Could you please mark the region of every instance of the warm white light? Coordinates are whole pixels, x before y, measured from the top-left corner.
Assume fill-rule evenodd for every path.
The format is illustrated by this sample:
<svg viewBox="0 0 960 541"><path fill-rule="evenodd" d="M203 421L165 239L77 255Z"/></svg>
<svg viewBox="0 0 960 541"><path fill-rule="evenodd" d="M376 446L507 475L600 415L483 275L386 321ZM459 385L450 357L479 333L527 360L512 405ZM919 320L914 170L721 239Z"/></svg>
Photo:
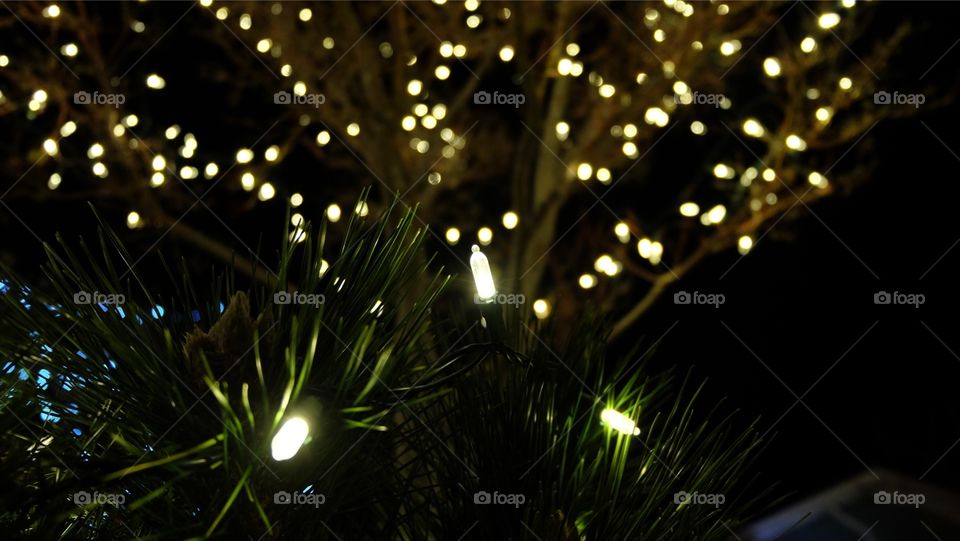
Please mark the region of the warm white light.
<svg viewBox="0 0 960 541"><path fill-rule="evenodd" d="M776 180L776 173L772 168L767 168L762 172L762 177L765 181L770 182Z"/></svg>
<svg viewBox="0 0 960 541"><path fill-rule="evenodd" d="M503 215L502 220L503 225L506 229L511 230L515 228L518 224L518 216L515 212L509 211Z"/></svg>
<svg viewBox="0 0 960 541"><path fill-rule="evenodd" d="M108 174L108 170L105 164L101 162L97 162L92 165L92 170L95 175L102 178L106 177Z"/></svg>
<svg viewBox="0 0 960 541"><path fill-rule="evenodd" d="M801 138L795 134L791 134L786 137L785 143L788 148L792 150L801 151L805 150L807 146L806 142Z"/></svg>
<svg viewBox="0 0 960 541"><path fill-rule="evenodd" d="M629 242L631 236L629 227L625 222L620 222L615 225L614 232L620 242L625 243Z"/></svg>
<svg viewBox="0 0 960 541"><path fill-rule="evenodd" d="M850 90L852 87L852 80L848 77L844 77L840 79L838 83L839 87L843 90Z"/></svg>
<svg viewBox="0 0 960 541"><path fill-rule="evenodd" d="M293 193L290 198L290 203L292 207L298 207L303 204L304 198L300 193Z"/></svg>
<svg viewBox="0 0 960 541"><path fill-rule="evenodd" d="M705 125L699 121L693 121L690 125L690 131L696 135L702 135L705 133L706 129Z"/></svg>
<svg viewBox="0 0 960 541"><path fill-rule="evenodd" d="M309 426L305 419L298 417L291 417L283 423L271 442L271 453L274 460L279 461L283 461L294 457L298 452L306 440L309 433Z"/></svg>
<svg viewBox="0 0 960 541"><path fill-rule="evenodd" d="M326 210L326 215L328 220L333 223L338 222L341 217L342 213L341 209L338 205L334 203L329 205Z"/></svg>
<svg viewBox="0 0 960 541"><path fill-rule="evenodd" d="M821 174L817 172L811 172L808 177L809 183L815 187L820 188L824 188L828 185L828 180Z"/></svg>
<svg viewBox="0 0 960 541"><path fill-rule="evenodd" d="M831 108L827 107L821 107L816 110L815 115L816 119L820 122L825 123L829 122L832 117L833 112Z"/></svg>
<svg viewBox="0 0 960 541"><path fill-rule="evenodd" d="M130 128L135 127L138 123L138 118L135 114L130 114L123 118L122 122L125 126Z"/></svg>
<svg viewBox="0 0 960 541"><path fill-rule="evenodd" d="M253 174L249 172L244 172L241 177L241 182L242 188L246 191L252 191L255 186L255 178Z"/></svg>
<svg viewBox="0 0 960 541"><path fill-rule="evenodd" d="M746 135L753 137L761 137L764 135L765 131L764 127L755 119L750 118L744 121L743 126L743 130Z"/></svg>
<svg viewBox="0 0 960 541"><path fill-rule="evenodd" d="M161 171L165 169L166 163L165 158L161 155L156 155L152 160L152 166L153 170L157 171ZM93 151L92 146L88 155ZM100 152L102 153L102 148Z"/></svg>
<svg viewBox="0 0 960 541"><path fill-rule="evenodd" d="M126 220L128 227L132 229L137 227L139 224L141 219L139 214L135 211L131 211L128 215Z"/></svg>
<svg viewBox="0 0 960 541"><path fill-rule="evenodd" d="M149 88L158 90L164 88L166 83L164 79L159 75L154 73L149 75L146 79L146 83Z"/></svg>
<svg viewBox="0 0 960 541"><path fill-rule="evenodd" d="M831 13L825 13L819 16L818 20L818 24L821 28L825 29L829 29L834 27L838 25L840 21L840 17L838 14L830 12Z"/></svg>
<svg viewBox="0 0 960 541"><path fill-rule="evenodd" d="M615 93L615 86L608 84L604 84L600 86L599 91L600 95L604 98L608 98L612 97Z"/></svg>
<svg viewBox="0 0 960 541"><path fill-rule="evenodd" d="M781 73L781 66L778 60L772 57L769 57L764 60L763 64L763 68L766 74L770 77L778 77Z"/></svg>
<svg viewBox="0 0 960 541"><path fill-rule="evenodd" d="M61 47L61 53L65 56L69 57L73 57L77 55L79 51L78 46L74 43L67 43Z"/></svg>
<svg viewBox="0 0 960 541"><path fill-rule="evenodd" d="M601 421L611 428L625 435L639 435L641 430L637 427L635 422L623 414L611 408L605 408L601 414Z"/></svg>
<svg viewBox="0 0 960 541"><path fill-rule="evenodd" d="M162 172L156 172L151 176L150 183L151 187L155 188L161 186L165 182L165 178Z"/></svg>
<svg viewBox="0 0 960 541"><path fill-rule="evenodd" d="M446 241L451 245L455 245L459 242L461 234L458 228L453 227L446 229L445 235Z"/></svg>
<svg viewBox="0 0 960 541"><path fill-rule="evenodd" d="M355 123L352 123L348 125L346 130L348 135L353 136L357 136L360 132L360 128L359 124Z"/></svg>
<svg viewBox="0 0 960 541"><path fill-rule="evenodd" d="M628 141L623 144L622 149L623 154L631 158L636 158L639 154L637 145L630 141Z"/></svg>
<svg viewBox="0 0 960 541"><path fill-rule="evenodd" d="M470 260L470 264L477 290L477 295L480 301L485 302L492 300L497 294L488 260L477 245L473 245Z"/></svg>
<svg viewBox="0 0 960 541"><path fill-rule="evenodd" d="M448 79L451 73L449 67L444 65L436 66L435 72L434 72L437 79L444 80Z"/></svg>
<svg viewBox="0 0 960 541"><path fill-rule="evenodd" d="M717 163L713 169L713 173L717 178L728 179L732 178L735 174L734 169L722 163Z"/></svg>
<svg viewBox="0 0 960 541"><path fill-rule="evenodd" d="M415 79L408 82L407 87L407 91L410 95L415 96L420 94L423 88L422 82Z"/></svg>
<svg viewBox="0 0 960 541"><path fill-rule="evenodd" d="M514 49L510 46L505 46L500 49L499 54L500 59L504 62L508 62L512 60L514 56Z"/></svg>
<svg viewBox="0 0 960 541"><path fill-rule="evenodd" d="M816 48L817 44L814 38L807 36L801 42L800 46L801 50L805 53L809 53L813 52Z"/></svg>
<svg viewBox="0 0 960 541"><path fill-rule="evenodd" d="M364 201L360 201L356 206L354 210L355 214L361 217L366 217L369 213L369 205Z"/></svg>
<svg viewBox="0 0 960 541"><path fill-rule="evenodd" d="M749 236L743 235L738 240L738 251L743 255L747 254L753 246L753 239Z"/></svg>
<svg viewBox="0 0 960 541"><path fill-rule="evenodd" d="M204 173L205 177L209 179L217 175L219 171L218 165L214 162L210 162L205 165Z"/></svg>
<svg viewBox="0 0 960 541"><path fill-rule="evenodd" d="M725 56L729 56L735 53L740 50L741 44L739 40L731 40L722 42L720 49L721 54Z"/></svg>
<svg viewBox="0 0 960 541"><path fill-rule="evenodd" d="M694 202L686 202L681 204L679 208L681 215L688 217L693 217L699 214L700 209L698 204Z"/></svg>
<svg viewBox="0 0 960 541"><path fill-rule="evenodd" d="M299 15L299 19L304 22L305 22L309 21L312 17L312 10L308 8L304 8L300 10Z"/></svg>
<svg viewBox="0 0 960 541"><path fill-rule="evenodd" d="M254 155L253 151L247 148L243 148L238 150L236 154L236 161L241 164L250 162L253 159Z"/></svg>
<svg viewBox="0 0 960 541"><path fill-rule="evenodd" d="M265 182L260 188L258 195L258 199L261 201L266 201L272 199L275 195L275 189L270 182Z"/></svg>
<svg viewBox="0 0 960 541"><path fill-rule="evenodd" d="M479 229L477 234L480 244L485 246L490 244L492 240L493 233L491 229L487 227L483 227Z"/></svg>
<svg viewBox="0 0 960 541"><path fill-rule="evenodd" d="M722 205L716 205L708 211L707 216L711 224L718 224L725 218L726 214L726 208Z"/></svg>
<svg viewBox="0 0 960 541"><path fill-rule="evenodd" d="M542 299L536 299L533 304L533 308L535 316L539 319L544 319L549 316L550 312L550 305L546 300Z"/></svg>
<svg viewBox="0 0 960 541"><path fill-rule="evenodd" d="M54 173L49 177L47 185L50 190L55 190L61 184L62 180L60 173Z"/></svg>
<svg viewBox="0 0 960 541"><path fill-rule="evenodd" d="M68 121L61 126L60 133L61 137L68 137L76 131L77 127L76 123L72 121Z"/></svg>
<svg viewBox="0 0 960 541"><path fill-rule="evenodd" d="M589 289L595 287L597 282L596 277L591 274L582 274L579 279L578 282L581 288L585 289Z"/></svg>
<svg viewBox="0 0 960 541"><path fill-rule="evenodd" d="M56 141L48 138L43 143L43 149L48 155L53 156L58 153L58 145Z"/></svg>
<svg viewBox="0 0 960 541"><path fill-rule="evenodd" d="M581 163L577 168L577 176L580 180L584 181L588 180L592 176L593 170L591 165L587 163Z"/></svg>
<svg viewBox="0 0 960 541"><path fill-rule="evenodd" d="M317 134L316 139L316 143L320 146L324 146L330 142L331 137L329 131L323 130Z"/></svg>
<svg viewBox="0 0 960 541"><path fill-rule="evenodd" d="M612 175L609 169L601 167L597 169L596 173L596 177L601 183L606 184L612 179Z"/></svg>

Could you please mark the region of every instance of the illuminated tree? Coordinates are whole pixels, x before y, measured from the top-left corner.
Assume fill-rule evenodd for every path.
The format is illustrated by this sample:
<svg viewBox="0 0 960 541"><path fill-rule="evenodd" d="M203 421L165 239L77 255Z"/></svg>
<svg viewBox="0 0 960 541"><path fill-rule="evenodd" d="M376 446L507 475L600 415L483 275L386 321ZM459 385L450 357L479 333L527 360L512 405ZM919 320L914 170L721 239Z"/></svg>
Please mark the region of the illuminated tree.
<svg viewBox="0 0 960 541"><path fill-rule="evenodd" d="M4 167L16 181L8 197L111 200L128 215L128 225L180 237L226 260L237 235L211 235L190 224L196 212L237 217L280 193L309 217L325 211L331 221L354 209L341 207L367 185L377 190L370 206L382 206L397 192L408 205L421 204L423 221L433 227L450 260L465 262L467 238L476 235L505 265L506 289L537 300L536 315L570 320L581 304L580 288L603 309L622 315L614 334L629 328L668 287L710 255L734 248L745 254L794 208L854 187L868 177L869 166L854 158L868 146L870 129L884 116L912 113L910 108L876 106L877 74L908 33L906 25L876 41L868 36L870 8L845 0L839 4L767 3L502 3L469 1L464 3L234 4L103 6L13 4L3 26L17 38L2 70L5 113L23 134L4 150ZM76 104L76 92L123 96L124 104ZM165 95L192 101L186 108L163 103ZM169 45L181 55L158 54ZM257 267L241 258L240 271Z"/></svg>

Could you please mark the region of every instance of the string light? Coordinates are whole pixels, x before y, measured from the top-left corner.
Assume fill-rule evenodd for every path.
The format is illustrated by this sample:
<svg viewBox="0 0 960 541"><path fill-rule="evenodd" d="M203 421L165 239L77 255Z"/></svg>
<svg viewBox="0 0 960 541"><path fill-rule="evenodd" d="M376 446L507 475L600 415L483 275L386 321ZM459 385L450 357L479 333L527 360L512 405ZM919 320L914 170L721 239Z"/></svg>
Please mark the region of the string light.
<svg viewBox="0 0 960 541"><path fill-rule="evenodd" d="M491 229L487 227L483 227L479 229L477 234L479 243L485 246L490 244L492 240L493 234Z"/></svg>
<svg viewBox="0 0 960 541"><path fill-rule="evenodd" d="M46 153L51 156L55 156L58 152L58 145L56 141L48 138L43 143L43 148Z"/></svg>
<svg viewBox="0 0 960 541"><path fill-rule="evenodd" d="M836 13L828 12L830 13L825 13L819 16L818 20L818 24L821 28L826 29L830 29L838 25L840 21L840 16Z"/></svg>
<svg viewBox="0 0 960 541"><path fill-rule="evenodd" d="M258 192L258 199L261 201L267 201L271 199L275 196L275 189L271 183L267 182L262 184Z"/></svg>
<svg viewBox="0 0 960 541"><path fill-rule="evenodd" d="M514 56L514 51L513 47L509 46L505 46L500 49L499 54L499 58L504 62L508 62L512 60Z"/></svg>
<svg viewBox="0 0 960 541"><path fill-rule="evenodd" d="M608 184L612 177L610 170L606 168L602 167L597 169L596 173L596 177L600 182L604 184Z"/></svg>
<svg viewBox="0 0 960 541"><path fill-rule="evenodd" d="M149 75L146 79L146 83L149 88L157 90L163 89L166 84L165 80L159 75L154 73Z"/></svg>
<svg viewBox="0 0 960 541"><path fill-rule="evenodd" d="M749 236L743 235L738 240L738 250L740 254L745 255L749 252L753 245L753 239Z"/></svg>
<svg viewBox="0 0 960 541"><path fill-rule="evenodd" d="M597 282L596 277L591 274L584 274L579 277L578 283L580 287L584 289L590 289L596 286Z"/></svg>
<svg viewBox="0 0 960 541"><path fill-rule="evenodd" d="M503 225L506 229L511 230L517 227L519 219L517 214L512 211L508 211L503 215L502 220Z"/></svg>
<svg viewBox="0 0 960 541"><path fill-rule="evenodd" d="M533 309L535 316L539 319L546 319L550 314L551 308L549 303L544 299L536 299L533 304Z"/></svg>
<svg viewBox="0 0 960 541"><path fill-rule="evenodd" d="M586 181L590 179L592 175L593 171L592 166L588 163L582 163L578 165L576 172L578 178L582 181Z"/></svg>
<svg viewBox="0 0 960 541"><path fill-rule="evenodd" d="M681 204L679 208L680 214L686 217L693 217L699 214L700 209L698 204L694 202L686 202Z"/></svg>
<svg viewBox="0 0 960 541"><path fill-rule="evenodd" d="M476 287L478 299L482 302L489 302L493 300L497 293L494 283L488 260L477 245L473 245L471 249L472 253L470 259L470 264Z"/></svg>
<svg viewBox="0 0 960 541"><path fill-rule="evenodd" d="M723 179L730 179L734 177L735 173L734 169L722 163L719 163L714 166L713 170L713 174L718 178Z"/></svg>
<svg viewBox="0 0 960 541"><path fill-rule="evenodd" d="M210 179L217 175L219 171L218 165L214 162L210 162L206 164L204 170L204 174L207 179Z"/></svg>
<svg viewBox="0 0 960 541"><path fill-rule="evenodd" d="M775 57L769 57L764 60L763 65L763 69L767 76L772 77L778 77L781 73L781 66L779 62Z"/></svg>
<svg viewBox="0 0 960 541"><path fill-rule="evenodd" d="M271 454L274 460L279 461L284 461L292 458L297 454L309 435L309 425L306 420L301 417L291 417L285 421L271 441Z"/></svg>
<svg viewBox="0 0 960 541"><path fill-rule="evenodd" d="M807 36L801 41L800 48L802 52L807 53L811 53L816 49L817 45L816 41L813 37Z"/></svg>
<svg viewBox="0 0 960 541"><path fill-rule="evenodd" d="M802 151L807 148L807 144L802 138L795 134L791 134L786 137L785 142L786 146L791 150Z"/></svg>
<svg viewBox="0 0 960 541"><path fill-rule="evenodd" d="M838 82L838 86L843 90L850 90L852 87L852 80L848 77L842 77Z"/></svg>
<svg viewBox="0 0 960 541"><path fill-rule="evenodd" d="M61 175L58 173L54 173L49 177L47 185L50 190L54 190L58 188L62 181Z"/></svg>
<svg viewBox="0 0 960 541"><path fill-rule="evenodd" d="M765 132L764 127L755 119L752 118L745 120L742 127L745 134L749 136L758 138L763 136Z"/></svg>
<svg viewBox="0 0 960 541"><path fill-rule="evenodd" d="M601 421L612 429L625 435L639 435L641 431L637 426L635 422L625 415L614 409L610 408L605 408L601 413Z"/></svg>
<svg viewBox="0 0 960 541"><path fill-rule="evenodd" d="M446 230L445 234L445 238L449 245L455 245L459 242L461 234L458 228L454 227L451 227Z"/></svg>
<svg viewBox="0 0 960 541"><path fill-rule="evenodd" d="M79 50L76 44L71 42L66 44L62 46L60 50L62 55L69 57L74 57L78 54Z"/></svg>
<svg viewBox="0 0 960 541"><path fill-rule="evenodd" d="M618 239L622 243L628 243L631 237L629 226L623 222L618 222L614 228L614 232Z"/></svg>
<svg viewBox="0 0 960 541"><path fill-rule="evenodd" d="M341 217L342 213L341 209L338 205L334 203L329 205L326 210L326 217L331 223L335 223L339 221Z"/></svg>
<svg viewBox="0 0 960 541"><path fill-rule="evenodd" d="M139 214L135 211L131 211L127 216L126 220L127 226L131 229L137 228L141 222L141 218Z"/></svg>
<svg viewBox="0 0 960 541"><path fill-rule="evenodd" d="M241 177L241 182L242 188L246 191L252 191L255 186L255 178L253 174L249 172L244 172Z"/></svg>

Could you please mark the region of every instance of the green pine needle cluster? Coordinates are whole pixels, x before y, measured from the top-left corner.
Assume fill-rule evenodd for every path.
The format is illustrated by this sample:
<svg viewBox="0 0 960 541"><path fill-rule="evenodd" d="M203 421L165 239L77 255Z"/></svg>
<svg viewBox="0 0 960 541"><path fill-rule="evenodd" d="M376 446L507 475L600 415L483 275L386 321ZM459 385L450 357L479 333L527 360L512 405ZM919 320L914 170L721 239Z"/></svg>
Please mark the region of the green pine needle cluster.
<svg viewBox="0 0 960 541"><path fill-rule="evenodd" d="M257 284L241 290L230 272L199 286L183 264L160 260L170 280L159 288L137 275L137 262L108 230L95 246L48 245L43 292L3 271L8 288L0 297L0 473L8 485L0 493L0 524L7 539L255 539L424 540L491 539L588 540L727 539L764 495L752 488L746 473L760 443L753 429L737 431L726 417L693 409L697 391L665 375L648 375L636 355L619 360L606 356L604 325L590 319L564 338L533 322L528 313L510 310L505 341L493 340L469 300L451 309L442 294L451 279L423 256L424 230L415 230L413 213L392 209L378 220L354 217L340 246L326 246L324 224L308 231L308 242L284 242L272 288ZM310 436L292 460L275 461L270 443L284 421L294 414L310 421ZM603 408L613 408L638 421L639 436L622 435L600 422ZM724 494L723 505L676 504L675 493ZM75 303L77 292L124 295L120 306ZM278 494L300 494L300 503L284 503ZM294 297L304 303L277 302Z"/></svg>

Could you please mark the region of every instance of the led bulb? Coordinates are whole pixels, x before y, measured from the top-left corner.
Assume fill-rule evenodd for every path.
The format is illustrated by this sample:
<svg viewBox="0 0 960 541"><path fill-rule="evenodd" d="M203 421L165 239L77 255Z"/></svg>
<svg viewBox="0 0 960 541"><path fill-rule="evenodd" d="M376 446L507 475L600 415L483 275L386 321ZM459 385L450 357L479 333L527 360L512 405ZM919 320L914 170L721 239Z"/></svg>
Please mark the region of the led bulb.
<svg viewBox="0 0 960 541"><path fill-rule="evenodd" d="M470 260L471 268L476 285L478 298L482 302L490 302L497 294L489 264L487 257L481 252L479 246L473 244Z"/></svg>
<svg viewBox="0 0 960 541"><path fill-rule="evenodd" d="M601 414L601 421L611 428L625 435L639 435L640 431L635 422L623 414L611 408L605 408Z"/></svg>
<svg viewBox="0 0 960 541"><path fill-rule="evenodd" d="M274 460L279 461L288 460L296 455L305 441L309 433L309 426L305 419L298 417L291 417L283 423L271 442L271 453Z"/></svg>

